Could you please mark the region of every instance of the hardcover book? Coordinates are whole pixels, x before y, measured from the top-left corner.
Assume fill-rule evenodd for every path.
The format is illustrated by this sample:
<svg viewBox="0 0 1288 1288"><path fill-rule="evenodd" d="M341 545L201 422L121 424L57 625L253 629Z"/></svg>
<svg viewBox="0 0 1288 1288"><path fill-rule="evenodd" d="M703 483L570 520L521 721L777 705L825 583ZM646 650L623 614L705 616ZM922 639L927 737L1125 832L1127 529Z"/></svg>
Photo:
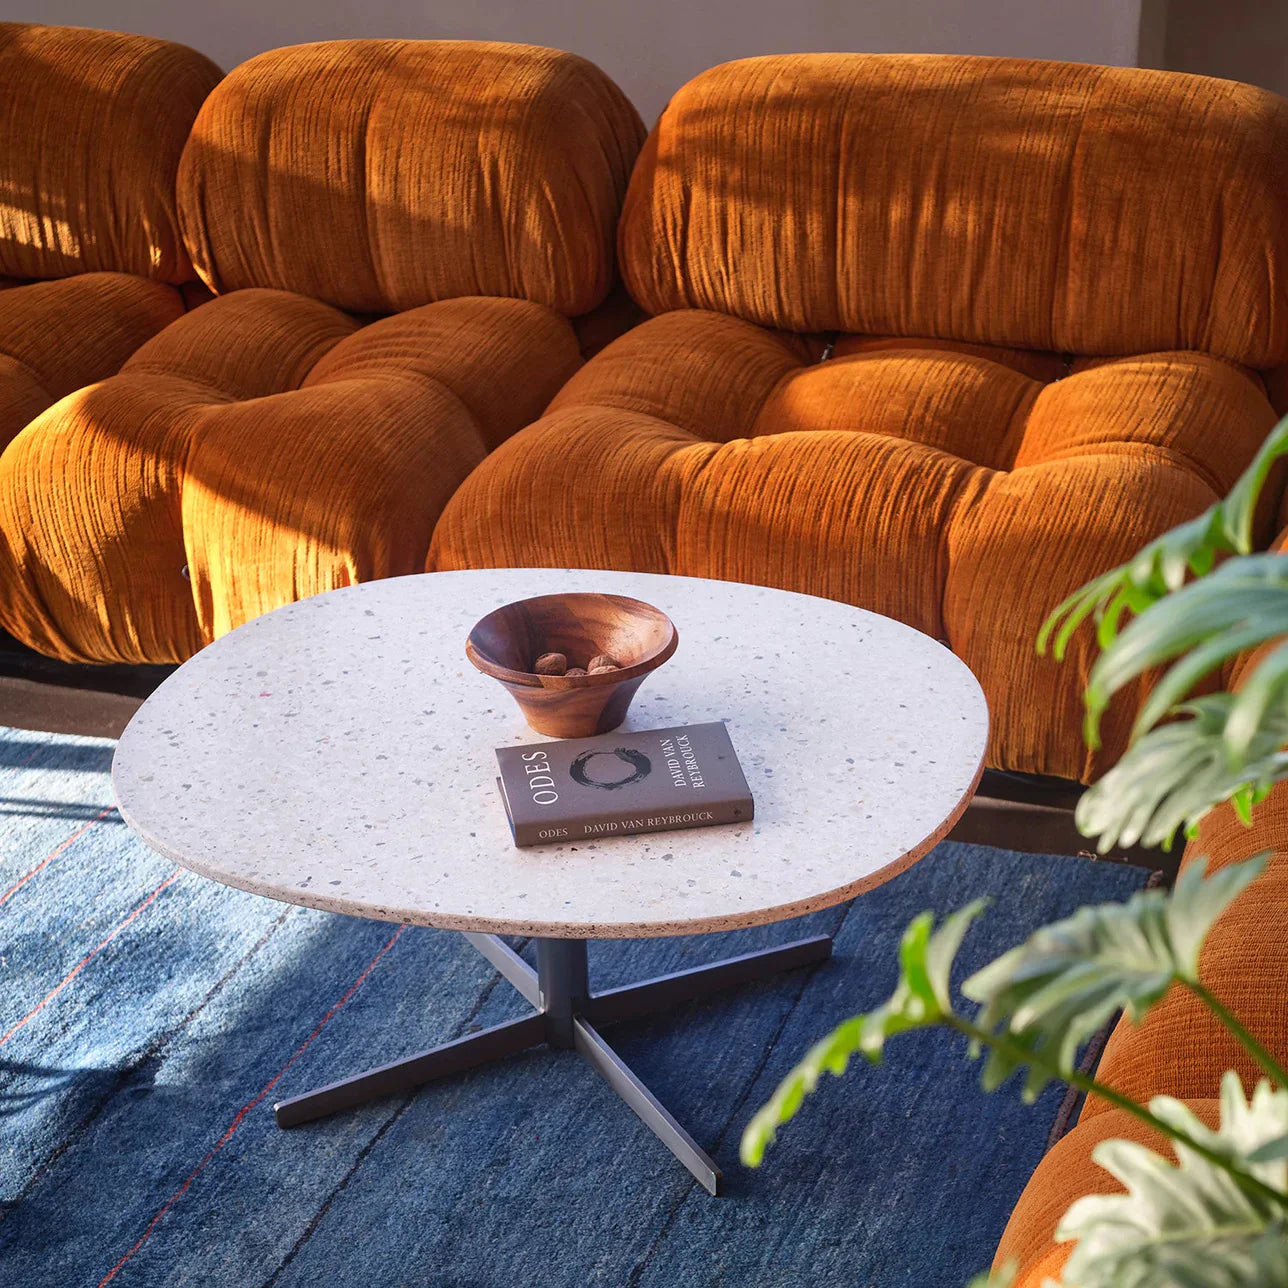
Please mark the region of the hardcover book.
<svg viewBox="0 0 1288 1288"><path fill-rule="evenodd" d="M517 847L749 821L753 818L753 799L723 722L710 723L498 748L499 785Z"/></svg>

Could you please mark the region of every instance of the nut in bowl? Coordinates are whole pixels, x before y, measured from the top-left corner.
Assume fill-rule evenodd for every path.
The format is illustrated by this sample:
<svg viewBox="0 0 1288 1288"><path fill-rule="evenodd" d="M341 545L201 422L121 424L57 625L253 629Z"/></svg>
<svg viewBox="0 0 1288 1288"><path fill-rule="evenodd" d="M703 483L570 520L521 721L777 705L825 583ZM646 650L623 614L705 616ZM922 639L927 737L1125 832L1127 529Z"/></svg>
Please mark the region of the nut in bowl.
<svg viewBox="0 0 1288 1288"><path fill-rule="evenodd" d="M540 596L510 603L490 613L474 625L466 641L466 654L475 668L499 681L514 697L531 729L554 738L583 737L608 732L621 725L636 691L647 675L672 657L679 639L672 621L658 609L637 599L609 594L571 593Z"/></svg>

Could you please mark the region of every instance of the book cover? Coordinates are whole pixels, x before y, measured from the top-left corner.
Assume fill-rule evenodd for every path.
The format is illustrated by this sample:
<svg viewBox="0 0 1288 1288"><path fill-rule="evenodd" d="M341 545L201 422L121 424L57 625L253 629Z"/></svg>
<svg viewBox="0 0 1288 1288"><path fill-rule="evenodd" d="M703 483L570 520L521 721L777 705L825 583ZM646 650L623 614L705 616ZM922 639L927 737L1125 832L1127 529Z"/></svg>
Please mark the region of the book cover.
<svg viewBox="0 0 1288 1288"><path fill-rule="evenodd" d="M498 748L499 784L517 847L749 821L753 818L753 800L724 723L713 722L665 729L613 733L596 737Z"/></svg>

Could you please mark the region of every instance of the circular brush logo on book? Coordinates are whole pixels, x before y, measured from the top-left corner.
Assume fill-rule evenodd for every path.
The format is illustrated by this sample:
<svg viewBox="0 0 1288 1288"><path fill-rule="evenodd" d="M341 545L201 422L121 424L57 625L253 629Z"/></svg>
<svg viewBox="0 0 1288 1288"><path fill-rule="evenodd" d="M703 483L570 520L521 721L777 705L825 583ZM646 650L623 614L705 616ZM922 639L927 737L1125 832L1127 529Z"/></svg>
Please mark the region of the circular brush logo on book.
<svg viewBox="0 0 1288 1288"><path fill-rule="evenodd" d="M617 748L611 751L589 750L581 753L572 762L569 768L569 774L573 781L583 786L607 790L615 790L643 780L652 773L651 760L642 752L628 748ZM623 765L629 767L631 771L627 776L611 778L592 776L591 763L598 758L608 757L612 763L607 766L597 766L597 773L621 773Z"/></svg>

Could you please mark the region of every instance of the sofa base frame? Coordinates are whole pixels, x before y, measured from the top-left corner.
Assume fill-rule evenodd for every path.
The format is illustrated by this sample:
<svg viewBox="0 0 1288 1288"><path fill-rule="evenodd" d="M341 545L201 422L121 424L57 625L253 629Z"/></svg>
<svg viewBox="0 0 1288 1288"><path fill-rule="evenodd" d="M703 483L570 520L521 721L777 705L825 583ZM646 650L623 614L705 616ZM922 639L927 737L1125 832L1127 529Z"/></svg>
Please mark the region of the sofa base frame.
<svg viewBox="0 0 1288 1288"><path fill-rule="evenodd" d="M72 664L45 657L0 630L0 724L32 730L111 738L118 737L139 705L176 667L156 665L92 665Z"/></svg>

